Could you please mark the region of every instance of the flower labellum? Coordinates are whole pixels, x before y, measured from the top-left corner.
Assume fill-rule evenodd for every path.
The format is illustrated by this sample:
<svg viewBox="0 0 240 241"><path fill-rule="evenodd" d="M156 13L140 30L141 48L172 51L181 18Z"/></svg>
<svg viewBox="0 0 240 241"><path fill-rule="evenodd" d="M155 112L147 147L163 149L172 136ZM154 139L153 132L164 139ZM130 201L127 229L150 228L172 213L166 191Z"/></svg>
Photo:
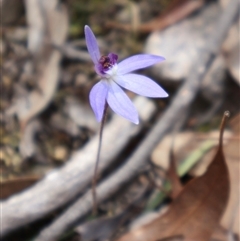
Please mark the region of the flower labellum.
<svg viewBox="0 0 240 241"><path fill-rule="evenodd" d="M160 56L141 54L132 56L118 63L117 64L118 56L113 53L108 54L108 56L101 56L100 53L95 36L89 26L85 26L85 35L87 48L95 67L96 74L100 75L101 79L98 83L94 85L90 92L90 104L99 123L103 117L104 108L106 100L112 110L119 115L138 125L139 121L138 114L136 109L129 98L121 87L143 96L157 98L169 97L168 95L161 87L148 77L141 75L130 73L130 72L150 66L164 60L164 58Z"/></svg>

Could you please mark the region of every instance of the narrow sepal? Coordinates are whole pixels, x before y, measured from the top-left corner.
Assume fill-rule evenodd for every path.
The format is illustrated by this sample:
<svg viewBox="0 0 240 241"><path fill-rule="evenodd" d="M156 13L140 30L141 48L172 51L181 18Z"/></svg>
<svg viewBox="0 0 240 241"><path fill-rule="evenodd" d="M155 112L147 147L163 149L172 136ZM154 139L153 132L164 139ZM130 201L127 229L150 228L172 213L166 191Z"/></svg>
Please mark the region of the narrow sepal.
<svg viewBox="0 0 240 241"><path fill-rule="evenodd" d="M161 98L168 97L168 95L163 88L162 88L156 83L151 79L147 77L142 75L132 74L124 74L126 75L117 76L115 77L115 81L121 86L124 88L129 90L137 94L148 97L157 98Z"/></svg>
<svg viewBox="0 0 240 241"><path fill-rule="evenodd" d="M95 65L97 64L99 59L100 59L100 53L96 38L90 27L86 25L84 29L85 33L85 36L87 48L92 60Z"/></svg>
<svg viewBox="0 0 240 241"><path fill-rule="evenodd" d="M90 104L93 110L97 120L99 122L102 120L103 116L104 108L107 95L108 91L108 86L102 81L101 81L94 85L90 92L89 96Z"/></svg>
<svg viewBox="0 0 240 241"><path fill-rule="evenodd" d="M119 115L123 117L136 124L140 123L139 122L138 114L136 109L133 104L129 98L121 88L114 82L113 81L110 85L109 83L109 88L108 92L107 99L108 104L113 111Z"/></svg>

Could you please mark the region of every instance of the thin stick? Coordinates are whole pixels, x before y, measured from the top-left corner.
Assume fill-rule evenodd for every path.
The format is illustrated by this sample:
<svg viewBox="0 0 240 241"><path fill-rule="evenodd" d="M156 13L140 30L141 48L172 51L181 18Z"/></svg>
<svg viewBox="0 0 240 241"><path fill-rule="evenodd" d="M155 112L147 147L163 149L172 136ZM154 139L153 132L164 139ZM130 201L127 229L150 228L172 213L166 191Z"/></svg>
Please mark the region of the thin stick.
<svg viewBox="0 0 240 241"><path fill-rule="evenodd" d="M97 153L96 161L95 165L93 178L92 181L92 187L93 203L93 207L92 214L95 216L97 213L97 200L96 191L97 173L98 167L100 159L101 148L102 144L102 140L104 125L106 119L108 106L107 102L105 102L104 110L103 115L103 117L101 123L99 137L99 141Z"/></svg>
<svg viewBox="0 0 240 241"><path fill-rule="evenodd" d="M227 118L231 117L230 116L230 112L229 111L225 111L221 122L220 129L220 134L219 143L219 147L222 148L223 144L223 137L224 129L226 124Z"/></svg>

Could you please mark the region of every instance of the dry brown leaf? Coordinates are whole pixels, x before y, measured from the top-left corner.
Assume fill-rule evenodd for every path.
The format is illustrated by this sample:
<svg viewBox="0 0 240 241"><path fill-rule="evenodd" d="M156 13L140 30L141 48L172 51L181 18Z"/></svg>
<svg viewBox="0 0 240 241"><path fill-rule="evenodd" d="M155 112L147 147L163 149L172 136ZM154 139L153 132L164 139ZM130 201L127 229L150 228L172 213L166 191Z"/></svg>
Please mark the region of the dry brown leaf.
<svg viewBox="0 0 240 241"><path fill-rule="evenodd" d="M240 203L239 199L240 195L240 187L239 189L240 177L239 175L240 171L240 151L239 153L240 147L240 113L231 119L230 124L231 129L232 133L228 132L225 133L225 138L227 139L227 143L224 146L224 152L226 159L230 177L230 185L231 183L230 195L227 207L221 221L221 225L227 230L231 229L235 233L240 236L240 215L234 216L235 213L240 213ZM189 173L194 176L198 176L205 172L209 164L214 156L215 149L211 149L208 153L207 152L201 160ZM214 132L206 136L206 138L215 138L216 136Z"/></svg>
<svg viewBox="0 0 240 241"><path fill-rule="evenodd" d="M239 239L230 239L229 236L229 231L220 226L219 225L213 234L211 238L211 241L236 241ZM235 235L234 238L236 237Z"/></svg>
<svg viewBox="0 0 240 241"><path fill-rule="evenodd" d="M37 182L39 179L38 177L32 176L30 177L20 177L4 181L0 183L1 186L0 199L4 199L7 198L12 195L23 190Z"/></svg>
<svg viewBox="0 0 240 241"><path fill-rule="evenodd" d="M183 235L185 241L206 241L210 239L212 234L216 228L225 209L228 200L230 187L229 184L229 176L225 160L222 149L222 142L223 130L226 118L229 115L225 114L224 117L220 133L220 138L218 150L213 160L206 173L200 177L194 179L188 183L178 197L174 200L169 209L165 214L146 225L125 235L117 241L154 241L179 235Z"/></svg>

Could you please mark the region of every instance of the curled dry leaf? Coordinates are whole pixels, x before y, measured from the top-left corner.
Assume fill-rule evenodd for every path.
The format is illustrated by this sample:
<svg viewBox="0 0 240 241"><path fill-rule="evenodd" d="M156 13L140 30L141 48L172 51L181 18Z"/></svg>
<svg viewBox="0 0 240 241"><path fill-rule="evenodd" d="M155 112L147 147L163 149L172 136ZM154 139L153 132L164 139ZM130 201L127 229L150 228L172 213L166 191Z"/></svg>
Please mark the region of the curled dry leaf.
<svg viewBox="0 0 240 241"><path fill-rule="evenodd" d="M209 240L212 234L218 225L225 208L228 201L230 185L229 182L229 176L228 171L223 153L222 147L223 131L228 114L225 114L223 120L220 132L220 139L217 152L213 160L206 173L199 177L194 179L188 183L179 195L172 203L168 211L162 216L157 218L148 224L127 234L117 241L155 241L180 235L184 236L184 240L205 241Z"/></svg>
<svg viewBox="0 0 240 241"><path fill-rule="evenodd" d="M37 145L36 147L35 137L36 133L40 131L41 129L41 125L39 121L35 119L34 119L30 121L25 129L25 132L24 132L19 145L19 150L23 158L31 157L36 151Z"/></svg>
<svg viewBox="0 0 240 241"><path fill-rule="evenodd" d="M38 88L22 98L17 100L7 111L7 114L15 114L21 122L21 126L24 128L28 121L42 111L50 102L57 88L59 77L59 66L61 58L61 53L57 50L50 47L49 43L52 43L56 45L60 45L64 44L67 35L68 27L68 18L66 10L63 6L57 6L57 1L52 0L40 7L41 3L38 1L26 1L27 7L27 12L29 12L28 20L29 26L33 23L36 28L32 29L30 27L28 49L34 54L36 58L35 66L39 73L36 76L36 80ZM48 38L49 44L43 41L45 32L49 34ZM38 13L33 16L30 13L34 10ZM39 10L43 7L43 12Z"/></svg>

